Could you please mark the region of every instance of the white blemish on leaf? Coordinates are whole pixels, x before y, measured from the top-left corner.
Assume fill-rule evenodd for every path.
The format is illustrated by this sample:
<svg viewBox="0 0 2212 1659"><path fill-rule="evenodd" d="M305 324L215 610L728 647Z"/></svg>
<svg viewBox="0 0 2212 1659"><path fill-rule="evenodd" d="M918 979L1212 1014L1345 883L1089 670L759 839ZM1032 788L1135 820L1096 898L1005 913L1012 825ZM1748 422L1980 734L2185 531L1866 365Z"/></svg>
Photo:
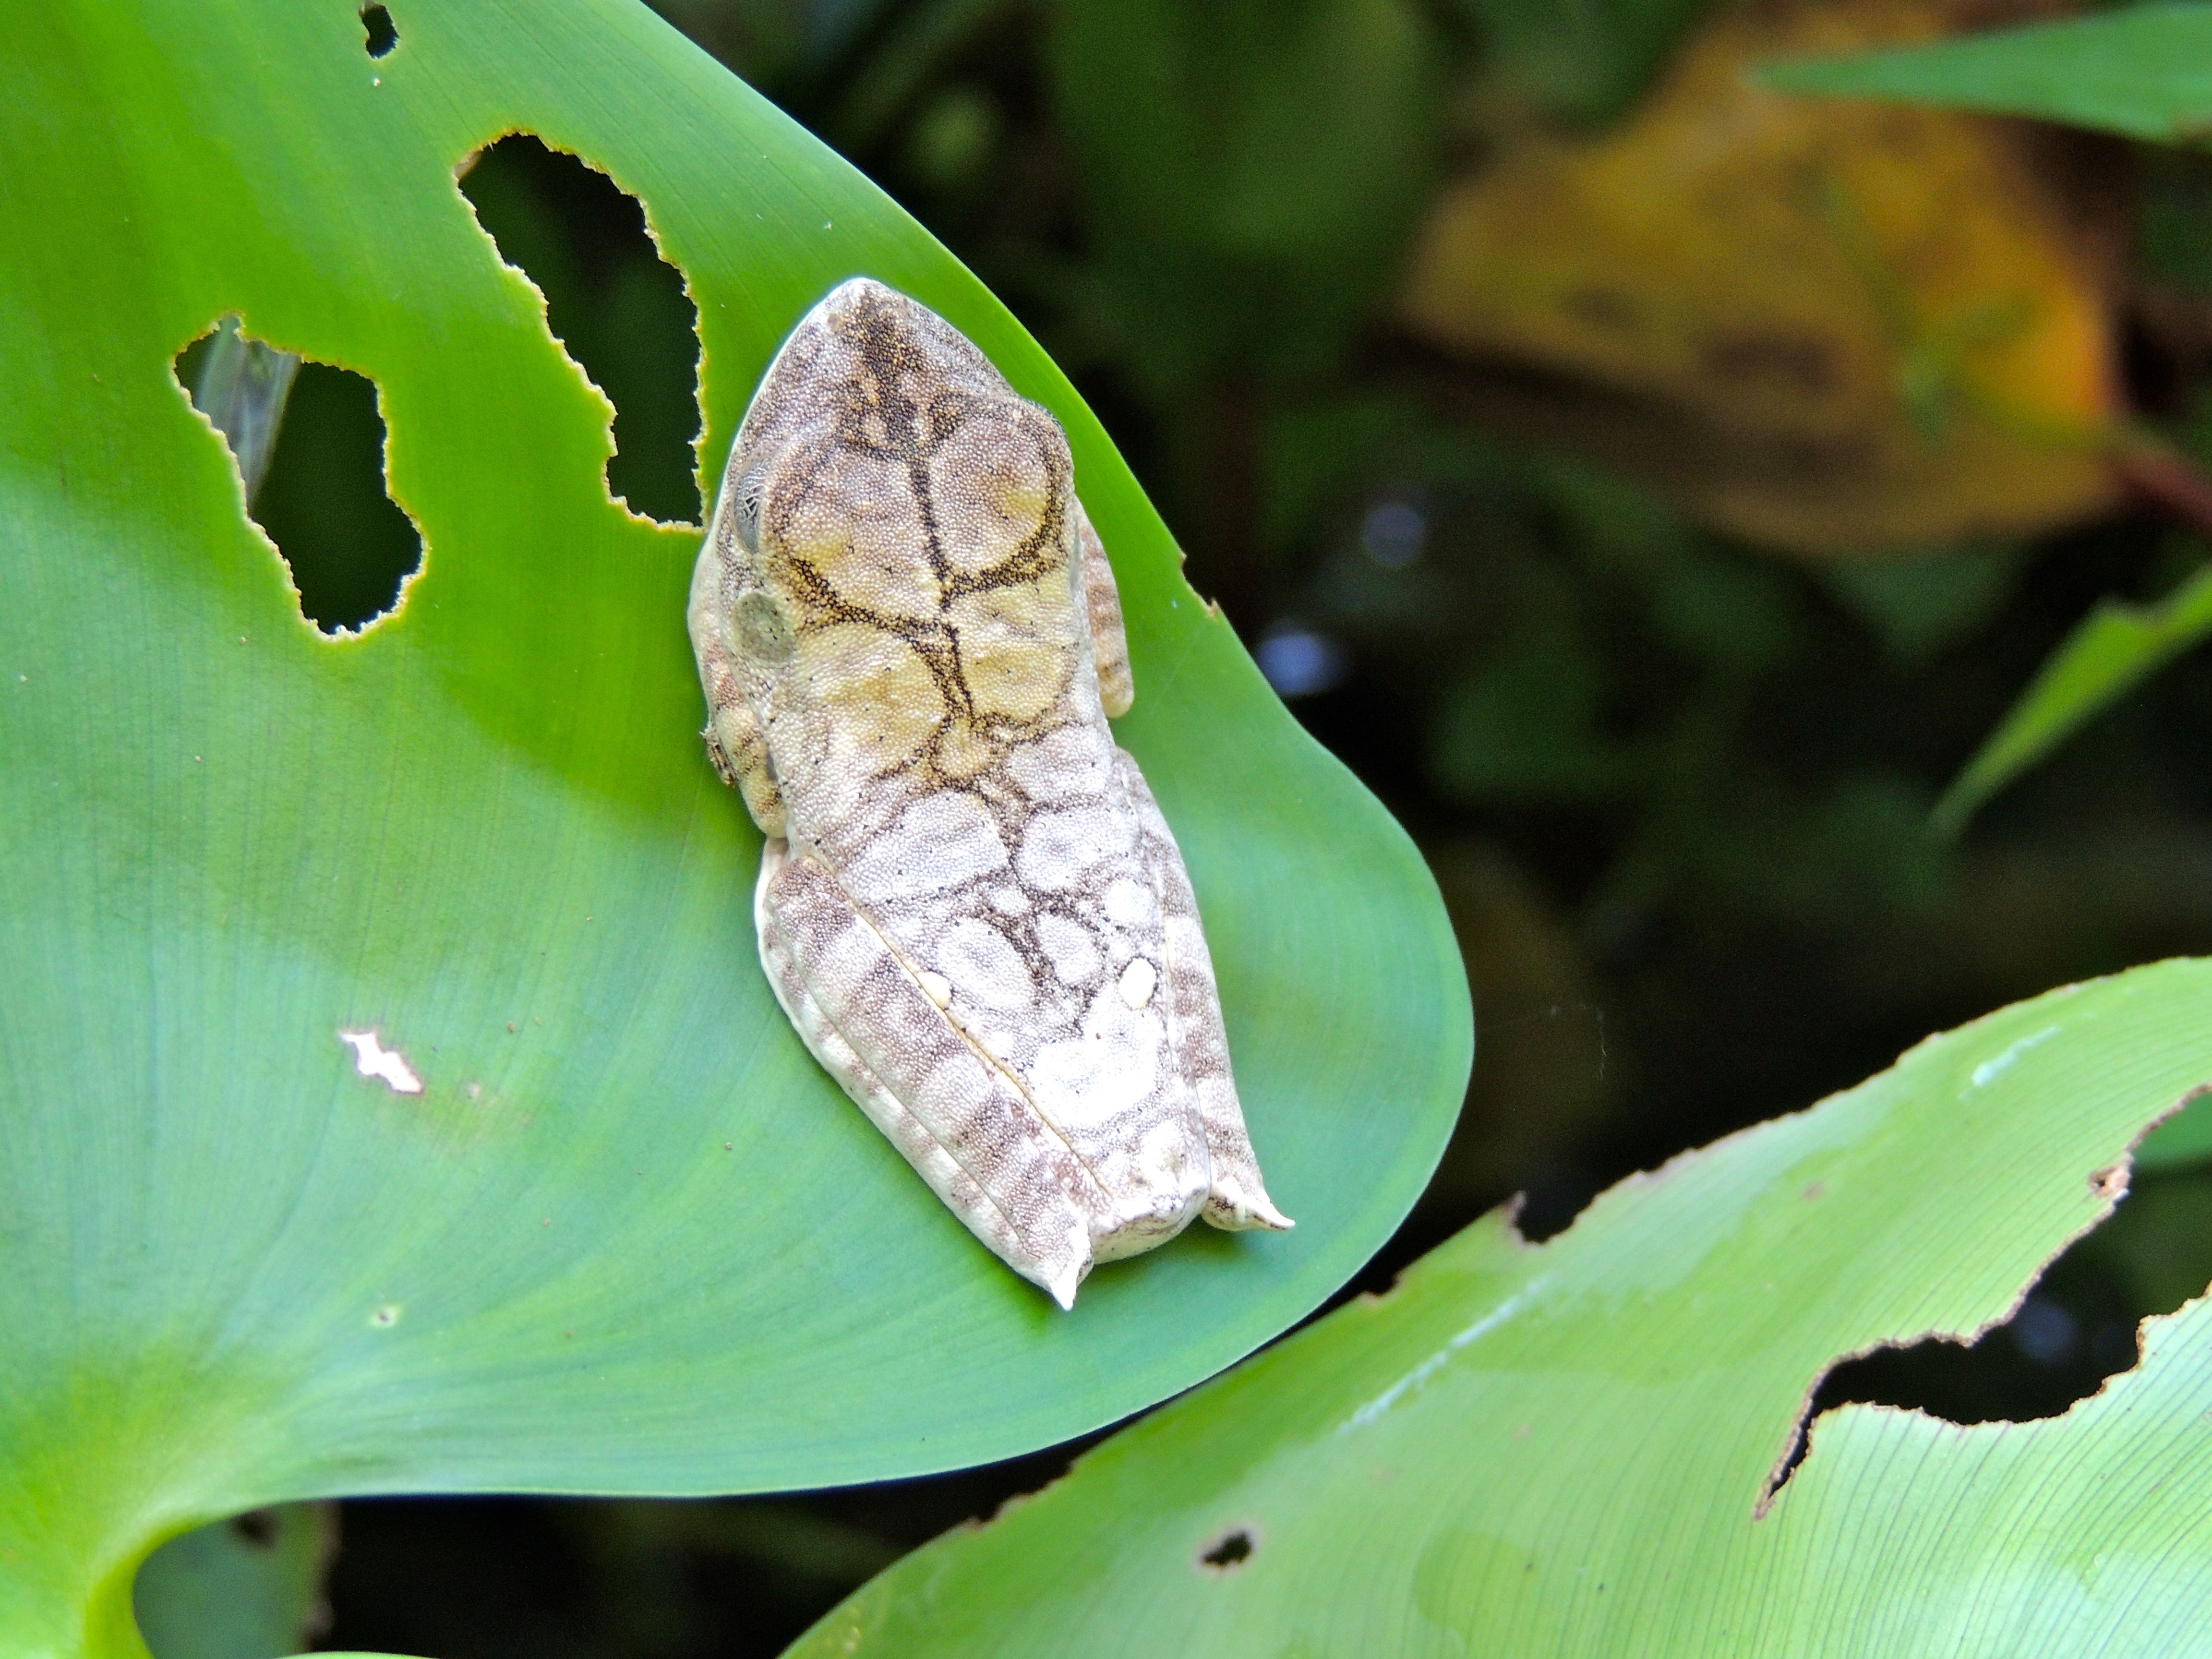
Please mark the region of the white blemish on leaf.
<svg viewBox="0 0 2212 1659"><path fill-rule="evenodd" d="M362 1076L382 1080L397 1094L418 1095L423 1092L423 1085L399 1050L385 1048L374 1030L361 1031L338 1031L339 1039L355 1048L356 1069Z"/></svg>
<svg viewBox="0 0 2212 1659"><path fill-rule="evenodd" d="M396 1304L388 1304L379 1307L371 1313L368 1322L374 1328L387 1328L398 1324L404 1312L403 1305Z"/></svg>
<svg viewBox="0 0 2212 1659"><path fill-rule="evenodd" d="M2061 1027L2054 1025L2016 1041L1995 1057L1977 1066L1970 1076L1973 1087L1984 1087L2010 1069L2024 1054L2060 1033Z"/></svg>
<svg viewBox="0 0 2212 1659"><path fill-rule="evenodd" d="M1547 1274L1537 1277L1489 1312L1453 1336L1447 1343L1385 1390L1358 1408L1336 1431L1340 1434L1369 1425L1391 1409L1404 1395L1422 1386L1449 1361L1451 1356L1507 1322L1541 1291L1550 1277Z"/></svg>

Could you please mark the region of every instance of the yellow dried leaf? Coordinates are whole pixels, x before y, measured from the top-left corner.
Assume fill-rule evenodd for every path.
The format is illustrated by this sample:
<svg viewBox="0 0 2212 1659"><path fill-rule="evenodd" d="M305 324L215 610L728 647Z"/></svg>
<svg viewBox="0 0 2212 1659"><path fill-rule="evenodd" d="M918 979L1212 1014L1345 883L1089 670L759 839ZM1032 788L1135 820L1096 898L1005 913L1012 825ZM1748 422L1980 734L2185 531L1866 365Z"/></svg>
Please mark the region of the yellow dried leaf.
<svg viewBox="0 0 2212 1659"><path fill-rule="evenodd" d="M1444 194L1425 232L1402 303L1414 332L1457 356L1548 370L1556 384L1533 398L1525 380L1476 394L1479 407L1647 472L1719 527L1795 551L1826 555L1929 546L1970 534L2036 532L2097 513L2114 499L2106 457L2120 410L2111 318L2111 239L2072 207L2049 166L2047 141L2016 125L1897 105L1785 95L1754 86L1750 70L1775 58L1928 39L1948 31L1955 9L1924 0L1756 6L1725 15L1701 35L1632 118L1595 139L1534 139Z"/></svg>

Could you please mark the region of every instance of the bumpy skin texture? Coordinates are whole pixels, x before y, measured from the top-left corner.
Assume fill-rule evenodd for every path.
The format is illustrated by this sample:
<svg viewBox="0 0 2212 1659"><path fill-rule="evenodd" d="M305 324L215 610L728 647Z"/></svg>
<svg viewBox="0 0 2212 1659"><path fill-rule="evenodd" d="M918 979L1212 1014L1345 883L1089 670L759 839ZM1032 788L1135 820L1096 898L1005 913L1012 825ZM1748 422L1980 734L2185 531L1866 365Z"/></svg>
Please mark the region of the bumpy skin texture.
<svg viewBox="0 0 2212 1659"><path fill-rule="evenodd" d="M1115 744L1106 715L1127 710L1133 693L1112 570L1073 491L1068 445L1051 415L1018 396L974 344L929 310L878 283L852 279L804 318L769 368L738 434L694 580L688 619L709 706L708 751L768 836L755 904L763 963L778 999L813 1054L981 1240L1066 1307L1092 1264L1156 1247L1200 1214L1219 1228L1288 1227L1266 1194L1236 1092L1212 967L1182 855L1133 758Z"/></svg>

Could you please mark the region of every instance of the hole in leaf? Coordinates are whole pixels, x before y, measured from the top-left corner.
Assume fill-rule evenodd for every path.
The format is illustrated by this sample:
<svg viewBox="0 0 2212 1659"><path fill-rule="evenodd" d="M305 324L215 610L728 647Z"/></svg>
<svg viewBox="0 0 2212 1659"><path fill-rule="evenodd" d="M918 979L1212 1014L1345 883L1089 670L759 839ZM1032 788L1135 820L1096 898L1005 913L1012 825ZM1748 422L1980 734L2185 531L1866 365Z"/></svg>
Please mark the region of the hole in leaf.
<svg viewBox="0 0 2212 1659"><path fill-rule="evenodd" d="M1250 1527L1239 1526L1229 1529L1200 1551L1197 1562L1201 1568L1218 1574L1230 1572L1245 1565L1257 1550L1256 1531Z"/></svg>
<svg viewBox="0 0 2212 1659"><path fill-rule="evenodd" d="M1811 1425L1821 1413L1850 1403L1867 1403L1911 1410L1961 1425L2057 1418L2139 1362L2141 1322L2172 1313L2212 1285L2212 1162L2190 1168L2137 1170L2113 1213L2051 1261L2009 1318L1967 1343L1934 1336L1845 1359L1831 1368L1814 1391L1791 1452L1769 1486L1768 1503L1807 1455ZM2093 1182L2107 1188L2120 1172L2100 1171Z"/></svg>
<svg viewBox="0 0 2212 1659"><path fill-rule="evenodd" d="M386 7L372 0L371 3L362 6L359 14L366 35L366 51L371 58L383 58L397 46L398 39L397 28Z"/></svg>
<svg viewBox="0 0 2212 1659"><path fill-rule="evenodd" d="M229 317L216 330L179 355L174 369L193 403L222 434L239 470L252 517L273 542L289 566L304 615L325 634L360 629L394 608L406 580L422 564L422 542L416 524L386 492L384 465L386 432L374 381L353 371L309 361L244 334Z"/></svg>
<svg viewBox="0 0 2212 1659"><path fill-rule="evenodd" d="M680 272L661 257L649 234L641 203L573 154L551 149L533 136L519 132L501 139L464 164L459 185L503 258L523 272L544 295L552 334L614 406L615 454L606 467L606 488L634 512L665 522L696 523L702 515L695 445L702 425L697 392L700 352L696 313Z"/></svg>

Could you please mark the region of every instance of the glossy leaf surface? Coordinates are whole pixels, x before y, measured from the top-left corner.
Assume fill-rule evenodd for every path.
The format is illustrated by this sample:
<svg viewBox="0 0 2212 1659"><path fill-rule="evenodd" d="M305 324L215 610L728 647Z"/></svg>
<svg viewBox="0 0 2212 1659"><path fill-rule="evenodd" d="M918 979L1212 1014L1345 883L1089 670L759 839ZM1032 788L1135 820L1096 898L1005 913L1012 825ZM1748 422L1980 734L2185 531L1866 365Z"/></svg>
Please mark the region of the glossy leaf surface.
<svg viewBox="0 0 2212 1659"><path fill-rule="evenodd" d="M398 1491L727 1492L887 1478L1015 1454L1127 1415L1217 1370L1312 1309L1386 1237L1421 1188L1456 1113L1472 1041L1463 975L1430 877L1382 808L1292 725L1229 632L1181 580L1175 548L1094 419L1006 312L872 185L628 0L392 5L398 45L372 58L350 4L150 3L39 7L14 15L0 81L0 211L26 235L0 259L0 1631L10 1651L131 1653L130 1577L149 1547L193 1523L289 1498ZM842 277L872 273L936 307L1062 419L1128 605L1139 699L1121 728L1180 836L1206 915L1248 1110L1273 1188L1301 1224L1283 1237L1200 1236L1095 1276L1069 1317L986 1255L804 1054L760 977L749 909L758 838L706 763L682 609L697 531L632 518L606 495L609 414L456 189L455 168L516 128L580 154L636 196L699 307L708 489L759 372L799 313ZM388 429L387 480L427 548L396 613L351 637L311 628L277 556L246 520L230 457L172 376L175 354L234 312L253 337L373 379ZM373 1033L421 1080L419 1095L362 1074L343 1032Z"/></svg>

